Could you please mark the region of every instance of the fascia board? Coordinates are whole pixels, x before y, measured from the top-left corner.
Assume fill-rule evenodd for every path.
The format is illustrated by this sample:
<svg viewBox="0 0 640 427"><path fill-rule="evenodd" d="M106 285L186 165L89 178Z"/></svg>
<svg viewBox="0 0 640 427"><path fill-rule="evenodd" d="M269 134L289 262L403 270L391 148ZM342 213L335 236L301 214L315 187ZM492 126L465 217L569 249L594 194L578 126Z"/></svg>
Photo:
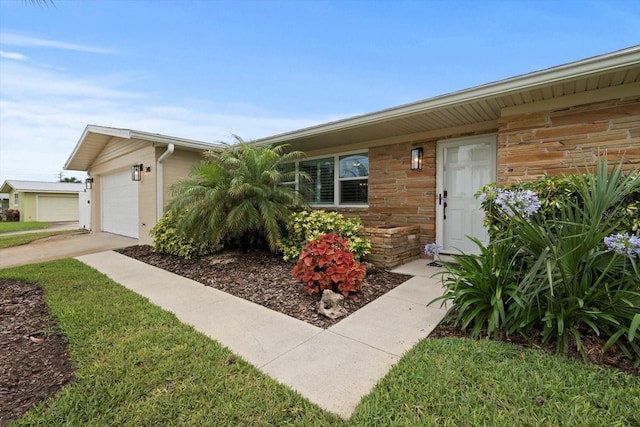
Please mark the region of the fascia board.
<svg viewBox="0 0 640 427"><path fill-rule="evenodd" d="M631 48L592 58L506 79L491 83L392 108L369 114L353 117L257 140L256 144L269 144L285 142L294 138L305 138L380 122L463 104L494 98L564 81L607 72L613 70L640 64L640 45Z"/></svg>

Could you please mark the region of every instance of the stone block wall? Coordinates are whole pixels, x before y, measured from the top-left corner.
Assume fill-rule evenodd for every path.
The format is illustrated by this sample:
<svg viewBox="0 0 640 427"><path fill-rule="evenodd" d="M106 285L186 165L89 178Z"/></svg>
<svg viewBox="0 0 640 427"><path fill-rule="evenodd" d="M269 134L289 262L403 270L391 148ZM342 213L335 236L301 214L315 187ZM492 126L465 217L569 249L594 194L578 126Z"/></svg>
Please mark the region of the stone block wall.
<svg viewBox="0 0 640 427"><path fill-rule="evenodd" d="M419 257L422 251L421 249L420 236L421 231L420 226L416 225L411 226L393 227L373 227L365 228L363 235L371 240L372 248L371 253L366 257L367 261L373 263L376 267L386 269L393 268L402 264L406 263Z"/></svg>
<svg viewBox="0 0 640 427"><path fill-rule="evenodd" d="M532 180L544 174L555 175L575 172L578 168L583 172L586 166L593 166L598 156L606 155L610 163L623 160L626 169L640 168L640 97L628 98L588 104L567 108L503 117L499 121L498 152L498 182L504 184Z"/></svg>

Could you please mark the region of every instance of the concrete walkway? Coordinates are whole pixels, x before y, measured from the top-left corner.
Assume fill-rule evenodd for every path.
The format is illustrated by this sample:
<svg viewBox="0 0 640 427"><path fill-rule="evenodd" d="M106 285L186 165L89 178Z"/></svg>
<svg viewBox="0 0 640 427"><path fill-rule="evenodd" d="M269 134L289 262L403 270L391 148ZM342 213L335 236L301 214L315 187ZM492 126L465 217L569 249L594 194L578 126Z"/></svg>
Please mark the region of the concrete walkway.
<svg viewBox="0 0 640 427"><path fill-rule="evenodd" d="M0 249L0 268L5 268L60 259L75 257L86 254L110 250L139 244L137 239L102 232L80 232L49 237L24 245Z"/></svg>
<svg viewBox="0 0 640 427"><path fill-rule="evenodd" d="M443 293L440 282L430 277L439 269L426 266L426 260L415 261L393 271L416 276L328 329L322 329L199 283L165 271L111 251L79 256L79 260L105 274L115 281L147 298L153 303L175 314L178 319L226 346L270 376L294 389L316 404L345 418L349 418L363 396L367 395L403 354L428 335L446 313L438 304L426 308L427 303Z"/></svg>

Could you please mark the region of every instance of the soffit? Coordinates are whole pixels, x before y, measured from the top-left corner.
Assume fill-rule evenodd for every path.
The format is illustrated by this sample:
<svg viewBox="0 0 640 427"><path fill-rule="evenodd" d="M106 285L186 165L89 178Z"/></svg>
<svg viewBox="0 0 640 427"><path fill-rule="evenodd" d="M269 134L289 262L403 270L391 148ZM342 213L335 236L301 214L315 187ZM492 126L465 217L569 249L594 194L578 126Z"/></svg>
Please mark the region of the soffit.
<svg viewBox="0 0 640 427"><path fill-rule="evenodd" d="M121 129L89 125L85 129L74 150L67 161L64 166L64 170L76 170L87 171L100 155L110 142L121 142L121 154L132 151L139 148L144 144L152 144L155 146L165 147L170 144L174 144L184 150L195 151L205 151L217 147L218 145L204 142L149 133L126 129Z"/></svg>

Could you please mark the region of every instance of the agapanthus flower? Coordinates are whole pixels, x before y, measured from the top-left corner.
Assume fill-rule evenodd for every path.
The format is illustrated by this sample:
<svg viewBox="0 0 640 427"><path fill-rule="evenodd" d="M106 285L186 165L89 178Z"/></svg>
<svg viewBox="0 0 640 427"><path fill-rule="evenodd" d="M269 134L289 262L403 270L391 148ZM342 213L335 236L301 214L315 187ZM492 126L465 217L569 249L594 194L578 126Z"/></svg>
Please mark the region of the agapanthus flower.
<svg viewBox="0 0 640 427"><path fill-rule="evenodd" d="M633 258L640 255L640 237L633 235L630 236L628 233L618 233L604 238L604 242L608 249L608 251L614 251L616 254L630 256L628 257Z"/></svg>
<svg viewBox="0 0 640 427"><path fill-rule="evenodd" d="M536 193L530 190L499 190L498 195L495 201L507 215L514 216L516 212L525 218L528 218L540 209L541 203Z"/></svg>
<svg viewBox="0 0 640 427"><path fill-rule="evenodd" d="M433 257L439 254L442 249L442 246L438 244L434 243L430 243L425 246L425 253L427 256L431 256Z"/></svg>

